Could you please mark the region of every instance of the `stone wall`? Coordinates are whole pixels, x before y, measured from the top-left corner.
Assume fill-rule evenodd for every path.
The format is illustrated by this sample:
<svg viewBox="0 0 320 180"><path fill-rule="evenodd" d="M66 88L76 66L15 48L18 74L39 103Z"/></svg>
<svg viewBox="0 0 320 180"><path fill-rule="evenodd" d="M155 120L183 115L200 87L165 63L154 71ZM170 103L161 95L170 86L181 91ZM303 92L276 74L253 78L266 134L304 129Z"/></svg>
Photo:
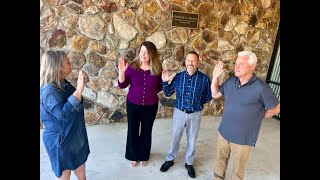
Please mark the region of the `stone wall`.
<svg viewBox="0 0 320 180"><path fill-rule="evenodd" d="M44 51L51 49L65 50L72 64L73 72L67 78L72 84L76 83L78 69L83 69L88 75L90 80L86 85L83 93L86 121L88 125L95 124L126 121L126 108L125 102L128 89L118 89L117 84L118 71L116 62L120 56L125 56L129 61L135 60L140 43L146 40L153 42L159 50L163 66L175 73L185 69L184 64L184 56L190 49L199 52L201 63L200 70L211 77L215 61L221 60L225 63L226 73L220 80L221 83L233 73L234 63L238 52L242 50L251 50L257 54L258 62L255 73L264 80L267 74L280 19L280 0L150 0L40 0L40 57ZM172 10L199 14L198 28L194 29L171 26ZM172 117L175 95L167 99L161 91L159 94L160 100L157 118ZM223 113L223 98L206 103L202 115L217 115Z"/></svg>

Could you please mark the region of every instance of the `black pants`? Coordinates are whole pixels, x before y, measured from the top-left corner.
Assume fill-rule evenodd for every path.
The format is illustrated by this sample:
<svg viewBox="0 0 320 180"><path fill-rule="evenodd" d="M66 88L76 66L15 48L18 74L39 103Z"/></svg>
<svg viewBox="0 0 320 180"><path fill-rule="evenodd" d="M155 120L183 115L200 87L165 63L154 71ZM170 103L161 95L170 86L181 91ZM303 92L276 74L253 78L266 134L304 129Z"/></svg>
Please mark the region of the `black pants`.
<svg viewBox="0 0 320 180"><path fill-rule="evenodd" d="M149 159L151 147L152 137L152 131L153 125L156 115L158 108L158 103L151 105L136 105L127 101L126 108L127 106L128 127L127 136L126 151L125 158L132 161L146 161ZM139 134L140 124L141 122L141 131Z"/></svg>

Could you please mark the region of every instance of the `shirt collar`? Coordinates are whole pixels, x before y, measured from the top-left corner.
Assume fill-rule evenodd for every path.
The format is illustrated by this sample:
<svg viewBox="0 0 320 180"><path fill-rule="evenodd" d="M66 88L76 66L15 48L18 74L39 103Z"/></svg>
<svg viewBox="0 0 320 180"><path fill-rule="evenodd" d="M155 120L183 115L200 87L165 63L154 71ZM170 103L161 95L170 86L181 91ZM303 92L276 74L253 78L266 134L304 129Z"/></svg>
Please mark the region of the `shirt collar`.
<svg viewBox="0 0 320 180"><path fill-rule="evenodd" d="M196 70L191 76L192 76L196 75L199 71L198 68ZM189 75L187 70L185 70L185 74L188 76L190 76L190 75Z"/></svg>
<svg viewBox="0 0 320 180"><path fill-rule="evenodd" d="M258 78L254 72L253 75L251 78L245 85L250 85L252 83ZM240 81L238 77L236 77L237 79L238 84L240 84Z"/></svg>

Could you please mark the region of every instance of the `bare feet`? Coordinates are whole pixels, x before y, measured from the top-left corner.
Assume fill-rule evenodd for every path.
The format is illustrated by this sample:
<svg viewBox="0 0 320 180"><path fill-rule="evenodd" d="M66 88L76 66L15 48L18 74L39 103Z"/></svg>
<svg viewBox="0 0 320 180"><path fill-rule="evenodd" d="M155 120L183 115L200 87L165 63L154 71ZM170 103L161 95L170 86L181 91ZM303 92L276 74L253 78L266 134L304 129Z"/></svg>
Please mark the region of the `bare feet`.
<svg viewBox="0 0 320 180"><path fill-rule="evenodd" d="M137 165L137 161L130 161L130 165L133 167L135 167Z"/></svg>
<svg viewBox="0 0 320 180"><path fill-rule="evenodd" d="M144 167L145 166L146 166L148 161L140 161L140 165Z"/></svg>

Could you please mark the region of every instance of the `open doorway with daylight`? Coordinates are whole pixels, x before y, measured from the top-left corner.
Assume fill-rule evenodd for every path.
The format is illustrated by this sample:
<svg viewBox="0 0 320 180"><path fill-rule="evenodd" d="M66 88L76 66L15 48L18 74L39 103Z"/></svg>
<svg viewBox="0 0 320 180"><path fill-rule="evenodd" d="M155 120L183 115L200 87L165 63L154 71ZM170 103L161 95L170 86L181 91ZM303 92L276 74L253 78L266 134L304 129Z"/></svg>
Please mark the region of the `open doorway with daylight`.
<svg viewBox="0 0 320 180"><path fill-rule="evenodd" d="M279 27L274 47L274 49L272 54L269 68L266 80L266 82L270 85L274 92L277 96L280 102L280 29ZM273 117L277 118L276 119L280 120L280 114L277 115Z"/></svg>

